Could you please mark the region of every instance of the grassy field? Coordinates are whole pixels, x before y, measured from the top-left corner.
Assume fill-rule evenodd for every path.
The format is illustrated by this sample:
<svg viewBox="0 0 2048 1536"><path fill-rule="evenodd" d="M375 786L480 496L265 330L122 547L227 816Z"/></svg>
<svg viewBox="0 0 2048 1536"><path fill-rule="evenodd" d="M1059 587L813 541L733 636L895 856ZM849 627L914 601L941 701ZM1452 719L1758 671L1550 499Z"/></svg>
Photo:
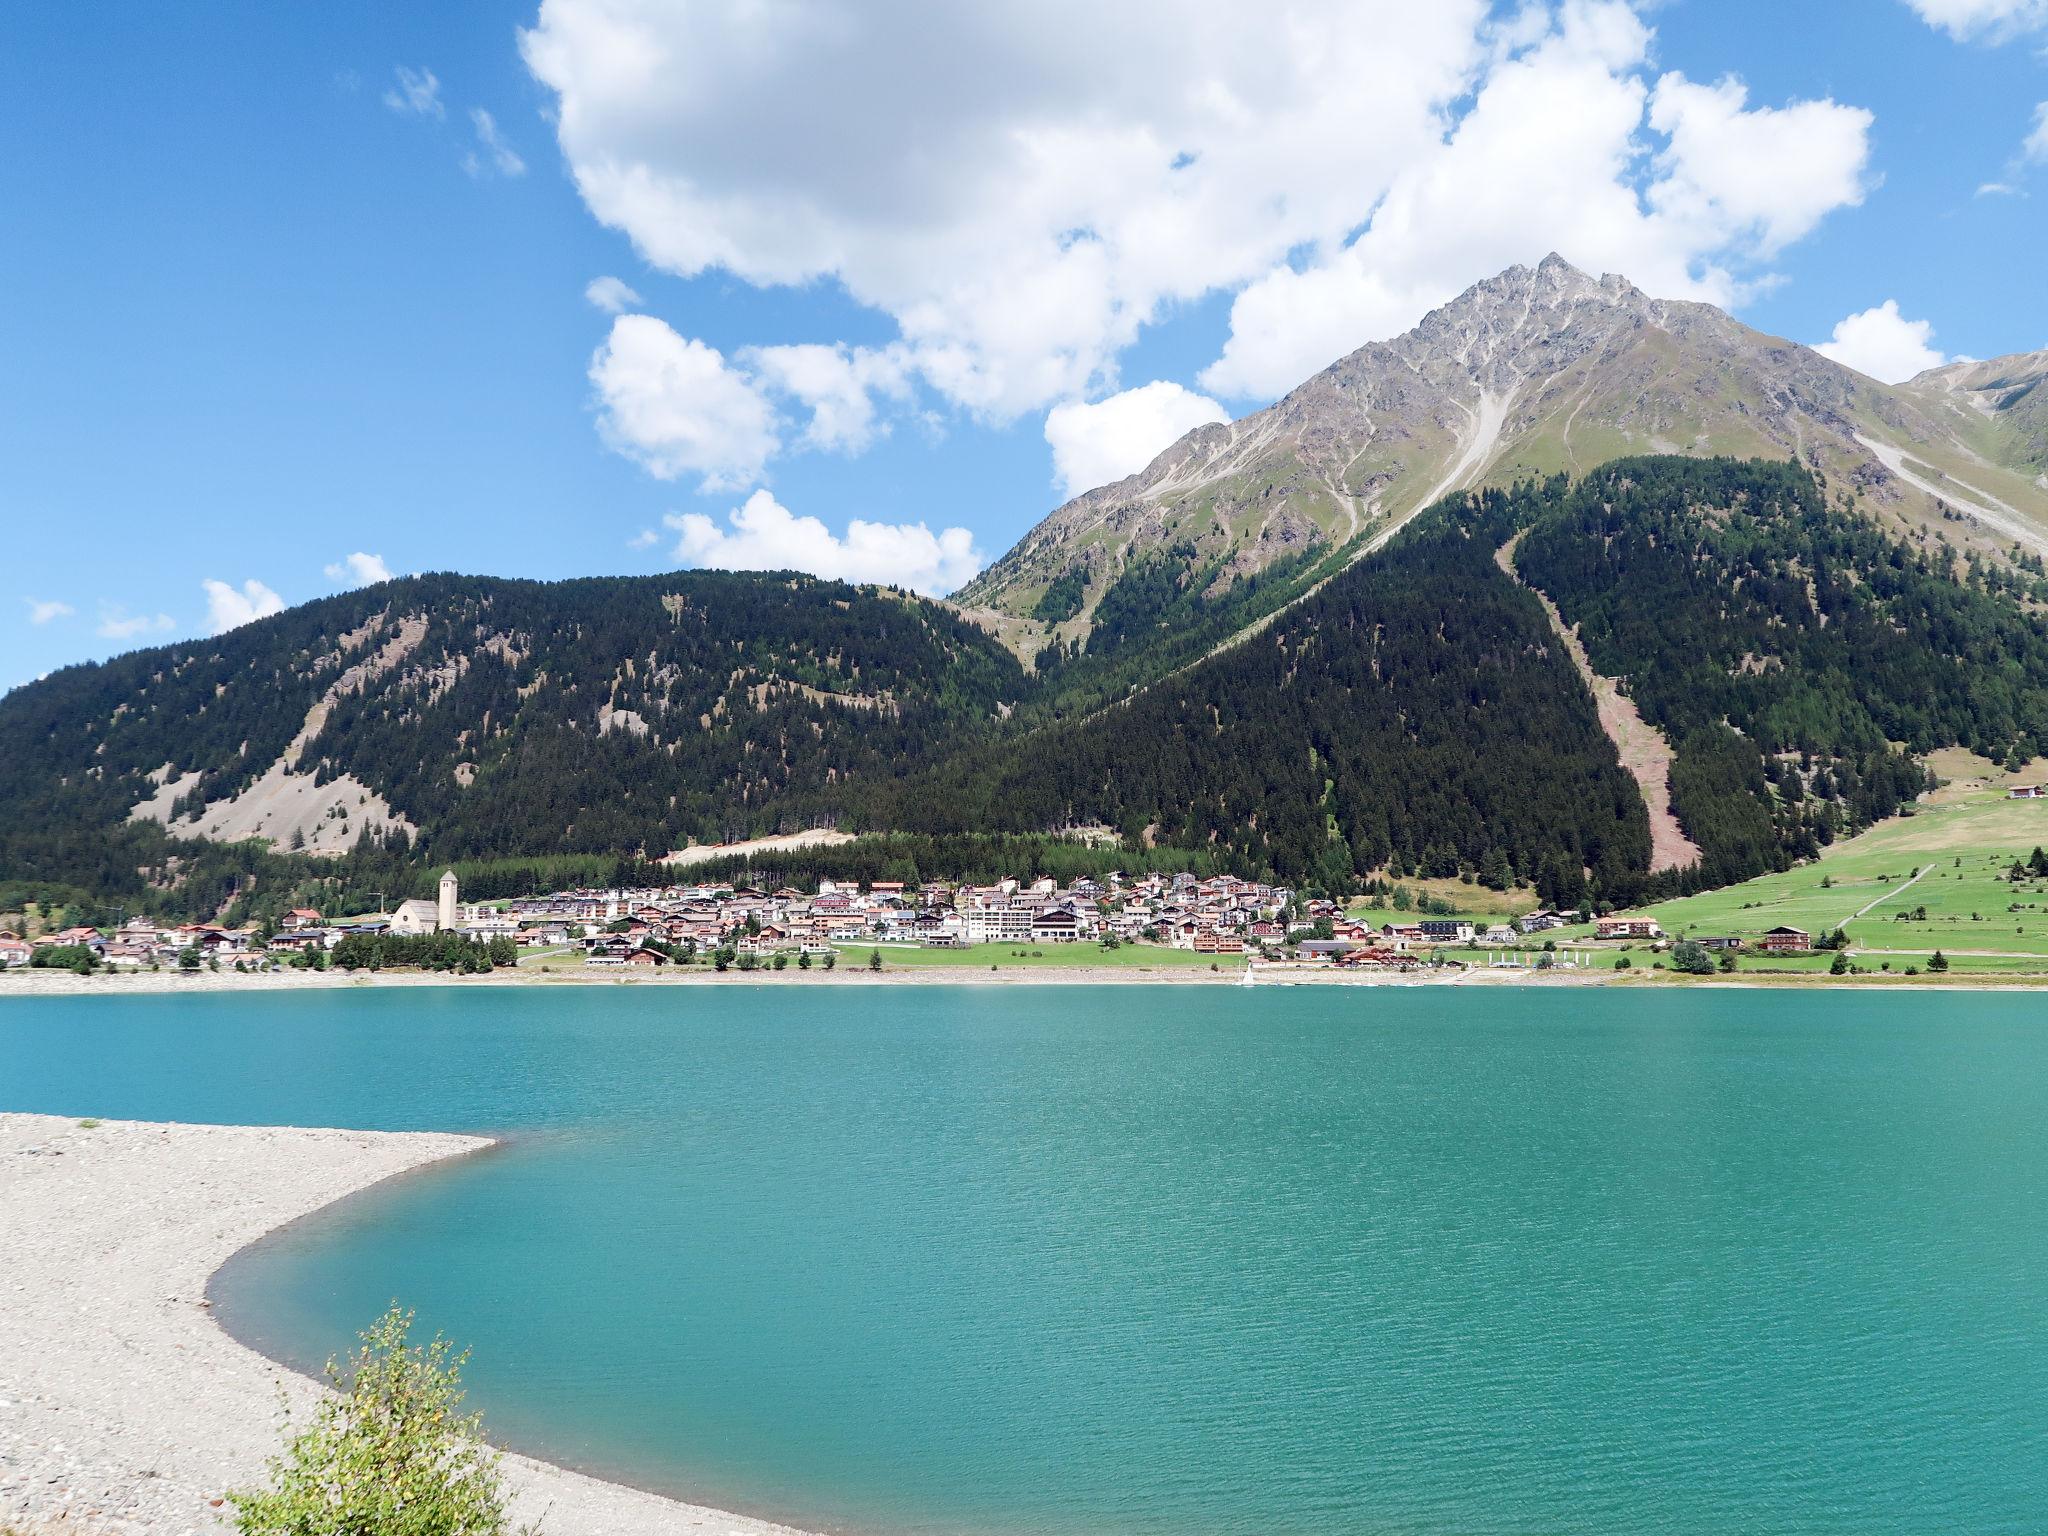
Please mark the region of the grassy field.
<svg viewBox="0 0 2048 1536"><path fill-rule="evenodd" d="M1537 908L1539 900L1533 889L1522 889L1499 892L1477 885L1468 885L1455 878L1441 879L1411 878L1395 882L1410 890L1418 898L1417 909L1404 914L1393 911L1368 908L1364 899L1353 900L1346 909L1353 915L1371 917L1375 922L1420 920L1419 897L1428 896L1450 903L1455 910L1450 915L1490 922L1507 921Z"/></svg>
<svg viewBox="0 0 2048 1536"><path fill-rule="evenodd" d="M569 945L531 951L521 954L517 963L519 968L539 971L584 970L584 952L579 946Z"/></svg>
<svg viewBox="0 0 2048 1536"><path fill-rule="evenodd" d="M2048 801L2015 801L2005 798L2010 783L2041 782L2042 765L2012 776L1964 753L1939 754L1935 768L1954 780L1919 806L1915 812L1836 845L1815 863L1648 909L1671 935L1756 934L1778 925L1798 926L1817 937L1840 926L1863 963L1923 964L1938 947L1963 971L2048 970L2048 880L2007 881L2007 870L2048 840Z"/></svg>
<svg viewBox="0 0 2048 1536"><path fill-rule="evenodd" d="M997 943L969 946L961 949L879 946L885 968L951 967L964 969L1057 968L1176 969L1219 967L1232 970L1242 968L1243 956L1203 955L1156 945L1128 944L1107 951L1092 943L1030 945ZM858 942L834 945L841 953L840 965L866 966L872 945Z"/></svg>

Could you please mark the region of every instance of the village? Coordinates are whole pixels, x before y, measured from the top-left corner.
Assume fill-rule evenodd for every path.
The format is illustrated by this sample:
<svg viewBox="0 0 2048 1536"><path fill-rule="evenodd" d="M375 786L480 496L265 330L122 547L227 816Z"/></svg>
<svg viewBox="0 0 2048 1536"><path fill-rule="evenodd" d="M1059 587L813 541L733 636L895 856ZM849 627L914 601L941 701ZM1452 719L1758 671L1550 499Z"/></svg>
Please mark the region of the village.
<svg viewBox="0 0 2048 1536"><path fill-rule="evenodd" d="M73 926L31 937L0 931L0 971L63 963L79 970L244 972L401 964L361 940L447 935L499 963L545 959L553 969L650 971L691 964L743 970L835 967L849 952L874 965L910 950L976 952L987 946L1147 948L1222 964L1396 973L1443 965L1547 968L1589 964L1589 946L1666 942L1658 922L1648 917L1537 910L1510 920L1363 911L1266 883L1225 876L1111 874L1062 886L1049 879L976 884L819 881L814 892L722 882L608 889L572 889L500 901L464 902L452 870L441 877L436 899L403 901L390 912L335 919L303 907L264 927L127 918L111 929ZM1804 952L1814 944L1803 930L1784 928L1750 938L1709 936L1698 941L1708 951ZM436 951L437 969L463 947Z"/></svg>

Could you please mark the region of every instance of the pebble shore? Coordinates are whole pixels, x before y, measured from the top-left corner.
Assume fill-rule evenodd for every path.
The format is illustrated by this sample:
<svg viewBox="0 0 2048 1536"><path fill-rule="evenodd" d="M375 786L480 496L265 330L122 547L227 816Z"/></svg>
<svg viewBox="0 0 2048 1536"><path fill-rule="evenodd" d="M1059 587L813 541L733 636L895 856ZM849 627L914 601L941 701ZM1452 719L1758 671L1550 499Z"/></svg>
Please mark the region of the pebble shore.
<svg viewBox="0 0 2048 1536"><path fill-rule="evenodd" d="M233 1529L226 1491L261 1484L287 1409L301 1421L320 1387L234 1341L212 1319L205 1293L210 1276L233 1254L271 1230L385 1178L490 1145L481 1138L439 1134L105 1122L0 1113L0 1530L35 1536L205 1536ZM517 1525L540 1519L548 1536L797 1536L784 1526L681 1503L509 1454L504 1467Z"/></svg>

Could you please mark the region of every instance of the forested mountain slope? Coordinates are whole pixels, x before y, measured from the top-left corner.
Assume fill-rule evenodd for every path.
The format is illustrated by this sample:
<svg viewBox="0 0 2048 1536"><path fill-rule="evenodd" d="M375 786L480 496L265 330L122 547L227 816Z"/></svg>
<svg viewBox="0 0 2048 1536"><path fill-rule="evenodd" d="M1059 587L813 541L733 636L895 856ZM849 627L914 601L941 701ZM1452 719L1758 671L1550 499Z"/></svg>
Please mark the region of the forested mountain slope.
<svg viewBox="0 0 2048 1536"><path fill-rule="evenodd" d="M306 605L219 636L67 669L0 698L0 878L77 879L94 840L161 859L154 823L183 838L265 838L278 850L337 853L366 844L404 848L421 837L439 858L587 851L614 854L790 829L848 813L872 787L990 723L1024 688L1013 656L944 606L898 593L795 576L699 572L658 577L541 583L441 575L404 579Z"/></svg>
<svg viewBox="0 0 2048 1536"><path fill-rule="evenodd" d="M1518 571L1557 603L1601 673L1623 679L1642 714L1674 742L1673 807L1704 854L1704 883L1725 884L1809 855L1837 835L1891 814L1927 786L1917 754L1957 744L1999 759L2026 760L2048 742L2048 588L2038 556L2010 565L1964 554L1937 533L1911 542L1887 537L1796 465L1668 460L1618 461L1570 488L1550 487L1517 552Z"/></svg>
<svg viewBox="0 0 2048 1536"><path fill-rule="evenodd" d="M1549 899L1575 899L1589 867L1603 886L1619 886L1649 863L1649 827L1641 797L1600 728L1591 699L1535 598L1497 568L1492 557L1528 509L1521 498L1490 492L1468 507L1462 500L1433 512L1387 549L1336 577L1252 639L1148 688L1130 702L951 764L934 785L911 785L896 818L916 830L1109 822L1127 834L1195 848L1219 844L1288 881L1343 889L1384 868L1456 874L1460 865L1540 877Z"/></svg>
<svg viewBox="0 0 2048 1536"><path fill-rule="evenodd" d="M1989 558L1934 530L1895 538L1801 464L1661 456L1450 497L1360 562L1321 567L1321 586L1273 613L1288 580L1212 596L1163 575L1111 608L1088 647L1027 675L1005 648L942 604L800 576L713 573L546 584L428 575L324 600L210 639L68 670L0 698L0 882L52 882L193 908L332 855L349 880L386 890L434 860L639 859L684 844L822 825L913 834L985 863L971 839L1110 824L1136 860L1149 849L1334 891L1413 871L1533 882L1545 900L1630 902L1776 869L1897 810L1927 785L1919 754L1949 744L2016 761L2048 748L2048 578L2036 556ZM1580 665L1617 684L1670 745L1669 804L1700 859L1652 876L1645 798L1605 733ZM1543 599L1576 631L1583 661L1560 639ZM1233 645L1213 645L1264 611L1266 627Z"/></svg>
<svg viewBox="0 0 2048 1536"><path fill-rule="evenodd" d="M2027 394L2028 358L1988 373L1890 388L1797 344L1754 331L1709 305L1652 299L1617 275L1595 279L1554 256L1479 283L1404 335L1345 356L1272 406L1236 422L1196 428L1134 477L1088 492L1055 511L957 596L962 604L991 611L1020 652L1087 639L1132 598L1141 601L1164 580L1217 592L1249 574L1347 546L1356 552L1441 495L1466 486L1506 486L1532 474L1585 473L1619 456L1647 453L1799 459L1821 470L1872 519L1903 535L1935 522L1984 552L2048 548L2048 485L2035 480L2048 456L2039 389Z"/></svg>
<svg viewBox="0 0 2048 1536"><path fill-rule="evenodd" d="M1618 461L1576 483L1564 475L1450 500L1249 639L1094 715L948 766L930 787L914 781L896 815L901 824L935 831L970 825L1020 828L1100 820L1181 847L1220 847L1291 878L1335 887L1409 870L1533 878L1547 901L1628 900L1735 880L1785 864L1898 809L1928 785L1918 753L1955 743L2001 758L2025 758L2048 743L2048 585L2034 556L2012 564L1967 555L1939 534L1893 539L1796 464L1668 457ZM1702 855L1698 866L1651 877L1644 801L1600 730L1589 695L1536 598L1493 562L1496 551L1520 532L1516 568L1576 626L1597 672L1617 679L1674 746L1672 807Z"/></svg>

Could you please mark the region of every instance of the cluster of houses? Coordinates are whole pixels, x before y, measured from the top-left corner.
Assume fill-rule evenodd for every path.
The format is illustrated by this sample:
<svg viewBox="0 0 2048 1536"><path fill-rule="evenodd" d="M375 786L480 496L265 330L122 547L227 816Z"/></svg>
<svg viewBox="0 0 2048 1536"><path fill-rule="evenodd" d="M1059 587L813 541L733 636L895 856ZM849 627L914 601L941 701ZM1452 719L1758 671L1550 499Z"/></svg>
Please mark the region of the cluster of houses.
<svg viewBox="0 0 2048 1536"><path fill-rule="evenodd" d="M11 932L0 932L0 970L29 966L37 950L47 947L82 948L91 951L103 965L115 969L175 968L188 955L215 962L260 960L277 942L267 946L254 927L229 928L216 924L168 924L140 917L129 919L112 931L90 926L71 927L27 940Z"/></svg>
<svg viewBox="0 0 2048 1536"><path fill-rule="evenodd" d="M722 884L639 890L573 891L511 901L481 921L479 936L511 935L523 943L581 943L591 966L654 966L679 947L772 961L776 956L825 955L846 943L960 947L992 943L1037 946L1106 941L1153 942L1202 954L1239 955L1250 945L1283 942L1290 889L1232 878L1152 875L1131 879L1113 873L1100 880L1081 878L1065 888L1048 878L1028 883L1009 878L991 885L874 881L864 887L827 880L813 893Z"/></svg>
<svg viewBox="0 0 2048 1536"><path fill-rule="evenodd" d="M351 932L419 933L458 928L459 909L456 878L451 872L442 876L437 902L405 902L391 917L328 922L318 910L301 908L288 912L268 935L254 925L231 927L215 923L170 924L145 916L129 917L111 932L90 926L71 927L28 941L10 932L0 932L0 970L29 966L37 949L48 946L88 949L106 968L118 970L179 969L198 962L210 968L247 967L294 959L308 951L331 951Z"/></svg>
<svg viewBox="0 0 2048 1536"><path fill-rule="evenodd" d="M387 917L330 921L311 908L289 912L267 937L254 927L167 923L132 917L115 930L72 928L31 941L0 933L0 968L27 965L37 947L58 944L90 948L109 968L176 968L189 953L214 967L292 959L306 950L333 950L349 933L452 933L477 941L506 938L526 947L581 946L591 966L652 966L665 963L670 949L724 949L766 960L778 955L823 954L844 943L911 944L941 947L1002 943L1037 946L1106 940L1149 941L1205 954L1239 955L1250 945L1283 942L1290 889L1225 876L1202 880L1189 875L1075 880L1070 886L1009 879L990 885L877 881L863 887L826 880L811 894L791 888L764 890L730 883L629 889L578 889L498 903L462 903L453 874L443 875L436 900L405 901Z"/></svg>
<svg viewBox="0 0 2048 1536"><path fill-rule="evenodd" d="M1220 957L1275 950L1292 942L1301 962L1338 967L1410 968L1441 946L1509 946L1580 921L1576 913L1544 909L1484 926L1468 918L1401 915L1375 926L1325 899L1297 903L1288 888L1226 876L1143 875L991 884L821 881L814 893L722 883L625 889L577 889L495 903L462 903L453 872L442 876L435 901L405 901L390 916L331 922L311 908L291 911L267 934L253 928L129 919L112 932L79 926L31 940L0 931L0 968L24 967L41 945L85 946L111 969L176 968L200 961L211 969L290 960L313 950L332 951L349 933L452 933L477 941L507 939L528 948L579 946L589 967L656 967L678 952L727 952L759 961L832 954L844 943L963 947L990 943L1032 946L1103 942L1148 942ZM1661 940L1665 935L1654 919L1609 915L1594 921L1597 940ZM1762 952L1802 951L1811 947L1810 935L1780 927L1751 941ZM1709 949L1739 948L1744 939L1702 939Z"/></svg>

